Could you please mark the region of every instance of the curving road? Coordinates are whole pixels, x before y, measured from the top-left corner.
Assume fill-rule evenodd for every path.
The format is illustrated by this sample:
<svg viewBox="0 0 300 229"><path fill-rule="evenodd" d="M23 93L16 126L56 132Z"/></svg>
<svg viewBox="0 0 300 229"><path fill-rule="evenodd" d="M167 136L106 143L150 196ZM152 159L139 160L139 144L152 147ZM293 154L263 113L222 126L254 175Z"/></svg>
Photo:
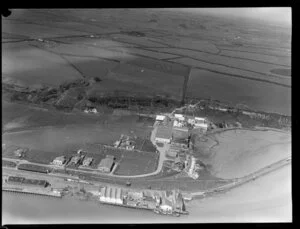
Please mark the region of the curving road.
<svg viewBox="0 0 300 229"><path fill-rule="evenodd" d="M157 149L159 153L159 159L157 168L154 172L145 174L129 176L123 175L116 175L111 172L112 173L107 174L99 173L98 170L84 171L81 172L89 173L95 175L95 174L99 175L108 176L119 178L138 178L156 175L157 174L161 172L163 166L163 162L164 162L166 158L165 156L166 152L169 148L169 144L164 144L164 147L157 147ZM26 160L22 160L9 158L2 158L5 160L16 162L19 164L29 164L42 166L52 168L57 168L57 166L53 165L48 165L30 162ZM153 129L151 133L151 141L155 146L155 137L157 129L157 127L156 122L153 127ZM77 172L81 170L68 168L69 171L75 171Z"/></svg>

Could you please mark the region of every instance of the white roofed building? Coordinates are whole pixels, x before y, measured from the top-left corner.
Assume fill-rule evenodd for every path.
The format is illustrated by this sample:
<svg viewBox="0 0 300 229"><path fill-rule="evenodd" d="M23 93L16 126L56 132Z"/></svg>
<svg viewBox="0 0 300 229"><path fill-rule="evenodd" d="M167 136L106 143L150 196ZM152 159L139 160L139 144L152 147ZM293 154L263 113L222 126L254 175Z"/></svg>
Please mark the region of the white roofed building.
<svg viewBox="0 0 300 229"><path fill-rule="evenodd" d="M156 121L160 121L161 122L165 120L166 116L162 115L157 115L156 117Z"/></svg>
<svg viewBox="0 0 300 229"><path fill-rule="evenodd" d="M205 118L195 117L195 124L194 124L196 128L201 128L205 130L206 131L208 127L208 124Z"/></svg>

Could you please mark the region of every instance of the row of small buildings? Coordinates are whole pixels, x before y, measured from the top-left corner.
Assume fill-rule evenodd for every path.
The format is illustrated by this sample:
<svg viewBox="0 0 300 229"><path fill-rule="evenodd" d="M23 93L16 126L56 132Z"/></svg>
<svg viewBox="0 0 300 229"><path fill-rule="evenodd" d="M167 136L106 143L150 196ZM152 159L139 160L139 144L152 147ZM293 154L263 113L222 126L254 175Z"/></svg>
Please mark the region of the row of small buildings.
<svg viewBox="0 0 300 229"><path fill-rule="evenodd" d="M88 167L91 166L91 165L94 160L94 158L92 157L85 157L85 155L82 155L78 153L79 154L75 155L68 159L66 156L60 156L55 158L52 162L52 164L58 166L75 165L79 165L84 167ZM111 155L107 155L106 158L102 159L97 167L97 169L101 172L107 173L111 172L115 164L115 157Z"/></svg>

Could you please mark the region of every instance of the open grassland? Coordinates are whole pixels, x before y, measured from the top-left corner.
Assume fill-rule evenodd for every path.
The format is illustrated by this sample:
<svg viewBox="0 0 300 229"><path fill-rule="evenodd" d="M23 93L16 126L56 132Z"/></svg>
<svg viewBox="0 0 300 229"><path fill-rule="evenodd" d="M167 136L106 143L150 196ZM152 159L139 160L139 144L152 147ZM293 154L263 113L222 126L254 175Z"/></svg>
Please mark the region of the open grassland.
<svg viewBox="0 0 300 229"><path fill-rule="evenodd" d="M195 144L195 156L210 166L212 174L221 178L235 178L244 176L287 157L291 156L291 133L272 130L265 131L259 130L258 131L244 130L236 129L238 130L230 130L219 133L209 135L206 137L196 139Z"/></svg>
<svg viewBox="0 0 300 229"><path fill-rule="evenodd" d="M62 151L67 150L75 146L79 145L83 145L87 143L93 143L106 144L110 145L117 140L120 136L122 134L130 135L131 131L138 136L143 137L149 136L150 129L143 127L141 128L132 126L133 123L127 122L129 123L120 124L96 125L98 124L82 125L67 125L63 127L53 127L39 128L12 133L5 133L3 136L3 142L10 144L14 143L19 145L23 147L30 147L36 149L43 149L47 151Z"/></svg>
<svg viewBox="0 0 300 229"><path fill-rule="evenodd" d="M158 154L154 152L148 152L128 151L122 151L122 156L116 169L113 174L120 175L137 175L150 173L155 171L157 167L158 158Z"/></svg>

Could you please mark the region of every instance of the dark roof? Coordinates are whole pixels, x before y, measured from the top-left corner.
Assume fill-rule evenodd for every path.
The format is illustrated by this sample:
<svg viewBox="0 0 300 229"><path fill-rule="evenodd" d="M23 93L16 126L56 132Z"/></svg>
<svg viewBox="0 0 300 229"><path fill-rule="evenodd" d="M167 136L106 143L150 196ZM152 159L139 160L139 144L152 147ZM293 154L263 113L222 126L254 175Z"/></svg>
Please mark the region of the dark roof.
<svg viewBox="0 0 300 229"><path fill-rule="evenodd" d="M8 179L9 182L22 182L26 179L23 177L21 177L9 176Z"/></svg>
<svg viewBox="0 0 300 229"><path fill-rule="evenodd" d="M179 152L173 151L167 151L167 155L172 157L176 157L178 153Z"/></svg>
<svg viewBox="0 0 300 229"><path fill-rule="evenodd" d="M187 145L188 143L187 139L183 139L175 138L173 140L174 143L185 144Z"/></svg>
<svg viewBox="0 0 300 229"><path fill-rule="evenodd" d="M173 135L174 139L187 139L189 135L188 131L185 131L177 129L173 129Z"/></svg>
<svg viewBox="0 0 300 229"><path fill-rule="evenodd" d="M172 137L172 127L168 126L158 126L157 130L156 137L159 138L171 139Z"/></svg>
<svg viewBox="0 0 300 229"><path fill-rule="evenodd" d="M111 155L106 155L106 158L109 158L113 160L115 159L115 156Z"/></svg>
<svg viewBox="0 0 300 229"><path fill-rule="evenodd" d="M18 177L10 176L8 179L9 182L16 182L25 184L38 185L45 186L49 183L45 180L29 179L27 179L23 177Z"/></svg>

